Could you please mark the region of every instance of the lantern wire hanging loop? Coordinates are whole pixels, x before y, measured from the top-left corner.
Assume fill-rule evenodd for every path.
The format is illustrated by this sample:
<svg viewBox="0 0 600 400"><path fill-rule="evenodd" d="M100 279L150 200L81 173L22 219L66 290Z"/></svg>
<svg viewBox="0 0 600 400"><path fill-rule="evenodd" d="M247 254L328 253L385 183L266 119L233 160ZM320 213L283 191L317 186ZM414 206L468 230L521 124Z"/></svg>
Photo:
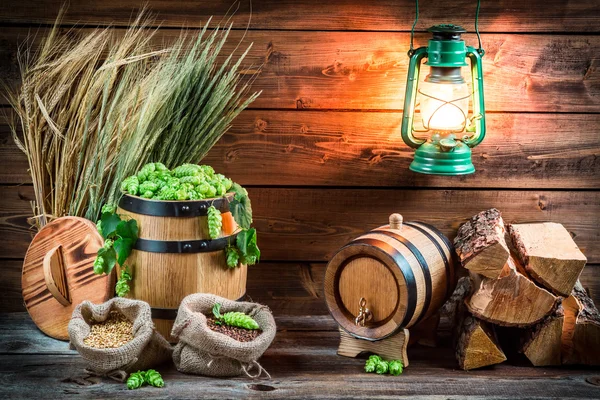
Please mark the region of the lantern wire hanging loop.
<svg viewBox="0 0 600 400"><path fill-rule="evenodd" d="M415 10L415 19L412 26L411 30L410 41L410 47L408 53L409 56L412 56L414 53L414 31L419 19L419 1L415 0L416 9ZM478 47L477 52L482 56L486 53L482 47L481 38L478 25L479 15L481 0L477 0L476 14L475 21L475 29L478 40Z"/></svg>

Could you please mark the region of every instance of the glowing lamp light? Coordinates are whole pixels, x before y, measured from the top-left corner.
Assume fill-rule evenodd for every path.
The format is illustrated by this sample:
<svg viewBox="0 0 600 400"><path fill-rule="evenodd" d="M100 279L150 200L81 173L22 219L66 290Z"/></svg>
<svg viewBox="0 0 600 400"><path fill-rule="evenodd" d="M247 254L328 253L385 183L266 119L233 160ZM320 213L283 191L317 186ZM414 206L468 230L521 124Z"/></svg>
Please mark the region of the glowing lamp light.
<svg viewBox="0 0 600 400"><path fill-rule="evenodd" d="M410 166L411 170L419 173L443 175L463 175L475 172L471 157L471 148L479 144L485 137L485 114L483 92L483 78L481 61L484 51L466 45L460 36L467 31L458 25L445 24L433 26L427 30L433 34L427 46L408 51L410 57L401 132L404 142L411 147L416 149L414 159ZM472 82L472 93L462 75L462 67L468 66L466 59L470 59ZM423 83L419 84L421 61L426 58L430 71ZM421 120L419 128L415 129L415 111L418 99ZM472 98L472 113L469 117L469 102ZM414 133L423 133L424 137L416 137Z"/></svg>

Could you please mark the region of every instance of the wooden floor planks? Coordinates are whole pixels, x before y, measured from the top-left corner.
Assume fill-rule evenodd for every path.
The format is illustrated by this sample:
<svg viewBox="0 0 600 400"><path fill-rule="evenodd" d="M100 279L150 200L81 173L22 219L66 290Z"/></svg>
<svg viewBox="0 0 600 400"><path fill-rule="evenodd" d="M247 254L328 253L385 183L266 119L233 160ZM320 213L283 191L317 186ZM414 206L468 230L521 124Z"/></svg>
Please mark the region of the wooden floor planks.
<svg viewBox="0 0 600 400"><path fill-rule="evenodd" d="M32 398L98 397L157 398L277 398L296 399L307 398L324 399L347 398L426 398L433 399L455 397L476 399L481 397L494 398L597 398L600 394L600 387L591 384L600 374L599 370L570 368L532 368L519 361L482 370L468 372L457 370L451 348L434 349L419 347L409 348L411 364L400 377L368 375L362 371L364 361L337 356L338 333L334 331L309 331L300 329L324 323L294 317L277 320L279 331L273 344L259 362L272 374L272 379L251 380L246 378L214 379L180 374L170 364L158 368L165 378L166 386L162 389L148 387L129 392L124 385L107 379L90 378L86 381L82 379L84 365L81 358L67 347L66 343L47 338L33 326L27 315L23 313L0 314L0 372L2 387L0 398L7 399Z"/></svg>

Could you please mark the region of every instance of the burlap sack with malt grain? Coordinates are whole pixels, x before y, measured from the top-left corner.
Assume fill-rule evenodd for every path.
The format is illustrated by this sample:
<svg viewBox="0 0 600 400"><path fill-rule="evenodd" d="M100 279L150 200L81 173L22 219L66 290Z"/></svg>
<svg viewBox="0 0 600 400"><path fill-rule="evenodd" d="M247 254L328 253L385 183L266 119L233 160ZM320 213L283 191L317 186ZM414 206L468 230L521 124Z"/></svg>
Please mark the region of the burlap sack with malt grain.
<svg viewBox="0 0 600 400"><path fill-rule="evenodd" d="M179 372L216 377L230 377L244 374L252 378L259 377L264 372L266 376L270 376L257 361L271 344L276 334L276 324L268 307L253 303L232 301L212 294L194 294L186 297L181 303L172 333L179 341L174 350L173 355L174 362ZM221 303L221 313L233 311L241 311L254 318L263 331L255 340L248 342L240 342L224 334L213 331L207 325L207 316L212 316L212 310L215 303Z"/></svg>
<svg viewBox="0 0 600 400"><path fill-rule="evenodd" d="M154 367L168 360L172 354L172 347L154 328L149 304L142 301L123 298L114 298L104 303L97 305L85 300L75 308L68 326L71 348L75 348L87 363L86 372L93 375L110 377L116 380L124 380L127 376L127 372L142 370ZM132 322L134 339L119 348L98 349L85 345L84 340L90 333L90 325L94 322L102 322L107 319L111 311L118 311Z"/></svg>

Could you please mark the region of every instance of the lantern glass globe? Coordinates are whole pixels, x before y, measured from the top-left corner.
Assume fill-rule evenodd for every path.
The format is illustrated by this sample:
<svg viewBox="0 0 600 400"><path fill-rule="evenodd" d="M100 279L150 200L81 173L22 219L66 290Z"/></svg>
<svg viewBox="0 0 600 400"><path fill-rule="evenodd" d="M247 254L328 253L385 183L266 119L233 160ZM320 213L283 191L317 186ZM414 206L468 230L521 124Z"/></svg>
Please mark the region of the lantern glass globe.
<svg viewBox="0 0 600 400"><path fill-rule="evenodd" d="M425 129L437 132L463 132L467 121L470 95L468 85L464 82L460 83L432 82L424 81L419 86L420 98L420 108L423 125Z"/></svg>

